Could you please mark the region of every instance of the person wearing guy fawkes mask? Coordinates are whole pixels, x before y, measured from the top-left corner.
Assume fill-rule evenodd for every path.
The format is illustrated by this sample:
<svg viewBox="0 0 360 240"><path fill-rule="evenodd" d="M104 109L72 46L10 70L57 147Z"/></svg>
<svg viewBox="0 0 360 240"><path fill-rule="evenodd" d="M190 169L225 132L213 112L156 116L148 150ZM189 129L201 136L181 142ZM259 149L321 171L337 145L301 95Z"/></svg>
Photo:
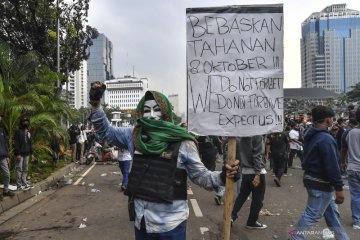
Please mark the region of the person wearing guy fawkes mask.
<svg viewBox="0 0 360 240"><path fill-rule="evenodd" d="M208 190L216 191L225 181L225 176L236 180L239 162L237 159L232 166L227 164L221 172L209 171L201 162L195 141L195 137L184 128L174 124L171 104L163 94L155 91L147 91L139 103L136 110L136 127L112 127L100 105L101 98L106 87L103 83L95 82L91 84L89 98L93 109L89 118L100 138L106 139L112 144L118 147L127 148L133 157L133 164L130 172L129 181L125 193L134 199L134 211L129 211L130 220L135 221L135 240L155 239L160 240L170 239L175 240L186 240L186 225L189 214L189 208L187 202L187 176L191 179L194 183Z"/></svg>
<svg viewBox="0 0 360 240"><path fill-rule="evenodd" d="M15 132L14 139L14 152L16 163L16 178L17 190L26 190L33 187L30 183L27 182L28 168L30 157L32 157L32 141L30 133L28 129L29 129L30 122L29 119L24 117L20 121L19 129Z"/></svg>

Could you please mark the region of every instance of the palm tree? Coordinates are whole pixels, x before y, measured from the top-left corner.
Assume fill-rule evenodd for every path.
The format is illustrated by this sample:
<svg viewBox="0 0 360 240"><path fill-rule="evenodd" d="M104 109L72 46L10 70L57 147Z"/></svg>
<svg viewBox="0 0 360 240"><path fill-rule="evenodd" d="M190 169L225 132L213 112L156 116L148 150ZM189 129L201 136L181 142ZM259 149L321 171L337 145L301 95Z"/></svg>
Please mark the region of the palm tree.
<svg viewBox="0 0 360 240"><path fill-rule="evenodd" d="M12 54L7 44L0 41L0 109L4 115L4 126L8 133L9 139L10 156L12 156L13 146L13 137L19 123L21 116L27 116L30 120L30 132L32 132L33 144L34 153L51 152L48 139L54 134L61 138L66 139L67 134L65 127L61 127L61 117L71 117L74 113L66 102L60 96L56 90L55 83L58 78L57 73L50 71L48 67L40 64L35 53L31 52L24 55L16 56Z"/></svg>

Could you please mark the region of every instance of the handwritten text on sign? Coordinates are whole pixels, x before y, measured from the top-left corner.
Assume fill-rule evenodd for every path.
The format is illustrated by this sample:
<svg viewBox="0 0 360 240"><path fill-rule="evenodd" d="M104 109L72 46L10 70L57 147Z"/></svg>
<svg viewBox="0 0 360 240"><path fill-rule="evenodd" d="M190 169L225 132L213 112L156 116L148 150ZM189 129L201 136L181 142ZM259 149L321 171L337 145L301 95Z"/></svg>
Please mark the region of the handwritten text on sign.
<svg viewBox="0 0 360 240"><path fill-rule="evenodd" d="M240 136L249 136L282 130L283 126L283 14L281 5L266 5L270 11L264 11L264 5L259 12L257 7L247 7L247 11L238 6L237 8L229 7L231 11L223 11L224 8L206 8L203 12L199 9L187 9L187 70L188 92L188 120L189 130L201 135ZM274 9L281 9L275 12Z"/></svg>

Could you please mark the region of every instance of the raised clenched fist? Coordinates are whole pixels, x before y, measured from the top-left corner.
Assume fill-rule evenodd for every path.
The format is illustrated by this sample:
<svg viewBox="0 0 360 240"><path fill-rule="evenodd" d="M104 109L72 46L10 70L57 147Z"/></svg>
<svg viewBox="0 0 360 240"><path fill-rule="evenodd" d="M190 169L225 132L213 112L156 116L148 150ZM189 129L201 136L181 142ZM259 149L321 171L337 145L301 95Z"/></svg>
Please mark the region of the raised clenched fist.
<svg viewBox="0 0 360 240"><path fill-rule="evenodd" d="M98 105L98 102L99 104L101 97L102 99L103 94L106 89L106 85L98 81L97 82L93 82L91 83L91 87L89 93L90 104L95 105L93 104Z"/></svg>

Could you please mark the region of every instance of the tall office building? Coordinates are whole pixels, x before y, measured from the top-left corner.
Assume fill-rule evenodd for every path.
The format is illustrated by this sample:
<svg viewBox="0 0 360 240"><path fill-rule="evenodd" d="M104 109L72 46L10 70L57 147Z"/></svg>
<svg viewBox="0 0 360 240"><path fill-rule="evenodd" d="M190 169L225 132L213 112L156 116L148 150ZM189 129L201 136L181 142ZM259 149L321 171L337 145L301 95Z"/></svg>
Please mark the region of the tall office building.
<svg viewBox="0 0 360 240"><path fill-rule="evenodd" d="M303 88L323 88L338 93L348 92L352 86L360 82L360 15L359 11L347 9L345 4L335 4L325 8L320 12L316 12L310 15L302 24L301 55L301 79Z"/></svg>
<svg viewBox="0 0 360 240"><path fill-rule="evenodd" d="M99 34L98 38L91 40L93 41L93 45L89 47L89 53L90 55L87 61L87 65L88 89L90 89L90 83L96 81L104 82L114 78L113 73L113 67L112 63L113 55L113 46L111 41L103 34Z"/></svg>
<svg viewBox="0 0 360 240"><path fill-rule="evenodd" d="M83 61L81 65L79 70L74 73L75 81L75 87L76 91L75 98L75 108L78 109L82 107L87 107L88 103L87 98L88 94L87 83L87 61Z"/></svg>
<svg viewBox="0 0 360 240"><path fill-rule="evenodd" d="M70 73L68 77L68 81L63 87L63 91L64 89L67 95L67 99L71 108L75 108L75 95L77 91L75 87L75 75L72 73Z"/></svg>
<svg viewBox="0 0 360 240"><path fill-rule="evenodd" d="M80 66L80 69L70 74L69 75L67 86L63 86L63 89L68 91L68 99L72 108L74 108L78 109L82 107L87 107L88 103L87 98L88 93L87 84L87 66L86 61L83 61Z"/></svg>

